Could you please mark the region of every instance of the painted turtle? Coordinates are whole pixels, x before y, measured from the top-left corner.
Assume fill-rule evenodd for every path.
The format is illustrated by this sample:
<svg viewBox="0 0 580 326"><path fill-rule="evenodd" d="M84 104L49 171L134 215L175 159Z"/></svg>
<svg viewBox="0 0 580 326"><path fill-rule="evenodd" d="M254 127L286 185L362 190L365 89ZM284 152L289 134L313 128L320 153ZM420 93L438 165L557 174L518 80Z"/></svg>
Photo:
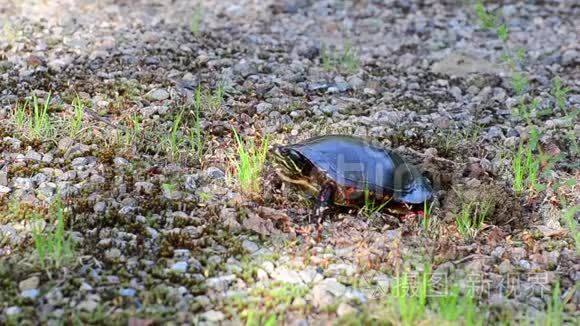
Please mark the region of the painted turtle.
<svg viewBox="0 0 580 326"><path fill-rule="evenodd" d="M365 198L382 203L389 201L405 204L422 204L432 198L432 189L429 181L414 167L408 163L399 155L393 151L377 147L361 138L343 135L328 135L312 138L296 144L274 147L272 154L272 162L275 170L282 180L302 186L316 195L317 200L313 214L320 220L325 212L332 204L340 206L357 207L364 205Z"/></svg>

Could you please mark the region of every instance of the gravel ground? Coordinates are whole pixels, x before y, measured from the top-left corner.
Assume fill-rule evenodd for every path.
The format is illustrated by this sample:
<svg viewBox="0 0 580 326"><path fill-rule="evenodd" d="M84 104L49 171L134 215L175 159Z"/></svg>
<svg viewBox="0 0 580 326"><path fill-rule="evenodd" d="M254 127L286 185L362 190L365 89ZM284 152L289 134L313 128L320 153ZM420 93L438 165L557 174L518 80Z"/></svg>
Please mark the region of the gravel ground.
<svg viewBox="0 0 580 326"><path fill-rule="evenodd" d="M580 99L580 7L573 1L502 2L501 12L508 25L510 48L526 48L525 70L531 81L524 98L539 98L538 107L548 112L530 117L541 133L539 147L550 156L563 155L541 182L550 187L531 195L516 195L513 190L512 159L519 143L530 138L530 123L511 114L518 102L507 68L499 64L502 45L494 34L481 28L468 1L272 1L173 1L5 0L0 3L0 119L0 203L0 324L104 323L146 325L171 321L175 324L369 324L378 319L388 324L405 323L401 306L385 304L400 272L418 280L428 261L432 283L457 284L462 294L472 291L484 323L533 321L547 325L578 324L580 301L580 262L575 241L579 230L566 228L563 210L580 204L577 140L580 131L577 119L570 124L550 94L555 76L570 89L563 102L570 111L578 111ZM241 192L233 176L236 145L232 128L250 140L268 136L272 144L286 144L320 134L345 133L365 137L385 147L395 148L427 172L433 179L437 195L426 226L414 212L398 217L387 212L364 215L346 211L326 221L320 231L306 222L309 200L301 192L281 184L266 165L262 194L252 197ZM41 264L34 240L35 231L52 232L57 217L62 215L75 250L72 259ZM18 125L14 111L33 96L42 104L48 99L53 130L35 133ZM466 200L490 204L483 229L468 240L460 235L454 221ZM204 153L192 151L187 130L195 125L195 88L204 89L199 122L203 132ZM428 308L411 324L445 319L430 296ZM70 131L79 102L86 108L79 130ZM544 319L554 315L553 301L561 304L560 321L549 324ZM179 116L182 124L174 144L170 135Z"/></svg>

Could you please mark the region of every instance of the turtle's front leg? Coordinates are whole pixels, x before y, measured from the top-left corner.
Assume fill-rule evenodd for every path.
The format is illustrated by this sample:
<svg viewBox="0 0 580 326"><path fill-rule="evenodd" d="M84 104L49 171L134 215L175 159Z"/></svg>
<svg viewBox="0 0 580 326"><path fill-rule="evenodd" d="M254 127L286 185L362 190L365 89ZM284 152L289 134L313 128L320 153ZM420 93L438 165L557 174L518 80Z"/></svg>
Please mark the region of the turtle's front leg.
<svg viewBox="0 0 580 326"><path fill-rule="evenodd" d="M322 186L316 200L312 215L316 218L318 224L321 224L325 215L326 215L328 211L331 207L336 189L335 185L331 183L326 183L322 185Z"/></svg>

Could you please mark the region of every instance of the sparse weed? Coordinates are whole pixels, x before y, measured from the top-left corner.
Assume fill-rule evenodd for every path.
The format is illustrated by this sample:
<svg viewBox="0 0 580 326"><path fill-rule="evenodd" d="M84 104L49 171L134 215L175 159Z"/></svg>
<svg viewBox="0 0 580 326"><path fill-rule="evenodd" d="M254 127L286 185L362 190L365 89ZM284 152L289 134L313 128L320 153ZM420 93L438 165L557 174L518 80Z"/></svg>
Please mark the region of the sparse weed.
<svg viewBox="0 0 580 326"><path fill-rule="evenodd" d="M362 208L358 212L368 217L370 217L376 213L380 212L391 200L391 198L384 202L379 204L376 199L373 193L370 192L366 184L363 192L364 200L364 204Z"/></svg>
<svg viewBox="0 0 580 326"><path fill-rule="evenodd" d="M525 102L524 94L528 87L529 80L525 73L517 67L524 61L526 55L525 50L521 48L514 52L509 45L509 30L506 24L501 22L501 17L487 12L481 0L475 3L475 12L478 17L483 28L495 31L496 35L503 45L503 52L500 61L506 64L511 75L511 83L515 93L520 98L512 114L530 122L530 116L532 109Z"/></svg>
<svg viewBox="0 0 580 326"><path fill-rule="evenodd" d="M22 105L17 102L11 115L12 123L15 127L22 137L29 139L40 139L44 140L48 139L52 136L54 129L53 122L49 114L50 99L51 95L50 92L42 105L40 104L36 95L32 95L32 108L30 105L30 101L25 101Z"/></svg>
<svg viewBox="0 0 580 326"><path fill-rule="evenodd" d="M69 124L69 135L72 139L79 133L83 126L84 114L84 104L81 98L77 95L73 101L72 104L74 110L72 118Z"/></svg>
<svg viewBox="0 0 580 326"><path fill-rule="evenodd" d="M438 311L438 315L443 319L447 321L457 321L462 315L462 311L460 305L461 298L460 295L460 290L458 286L453 286L447 294L447 295L441 297L436 300Z"/></svg>
<svg viewBox="0 0 580 326"><path fill-rule="evenodd" d="M190 29L193 35L198 35L200 31L201 25L203 18L203 14L204 16L202 5L198 4L195 9L192 16L190 23Z"/></svg>
<svg viewBox="0 0 580 326"><path fill-rule="evenodd" d="M6 21L3 26L3 34L10 43L12 43L19 39L22 36L23 32L19 30L16 30L11 23Z"/></svg>
<svg viewBox="0 0 580 326"><path fill-rule="evenodd" d="M473 239L481 229L485 220L488 216L490 208L490 204L487 202L475 202L463 201L462 203L461 210L455 214L455 221L457 229L463 238L468 239Z"/></svg>
<svg viewBox="0 0 580 326"><path fill-rule="evenodd" d="M49 116L48 110L50 105L51 93L49 93L43 105L40 104L36 95L33 95L33 113L31 126L31 130L33 134L36 139L44 139L49 138L53 130L53 126Z"/></svg>
<svg viewBox="0 0 580 326"><path fill-rule="evenodd" d="M580 253L580 227L578 222L576 216L580 211L580 206L576 206L566 209L564 212L564 223L571 234L571 235L574 240L577 252Z"/></svg>
<svg viewBox="0 0 580 326"><path fill-rule="evenodd" d="M263 169L267 154L268 148L268 137L262 138L260 147L252 140L248 140L244 141L238 133L233 129L235 139L237 144L238 159L234 162L238 182L242 191L247 194L258 194L261 189L260 176Z"/></svg>
<svg viewBox="0 0 580 326"><path fill-rule="evenodd" d="M211 95L208 95L208 103L209 109L212 114L217 114L221 113L222 107L226 94L226 87L225 82L221 81L217 84L216 88Z"/></svg>
<svg viewBox="0 0 580 326"><path fill-rule="evenodd" d="M189 133L189 141L191 150L194 155L201 164L202 161L205 147L204 144L204 134L201 125L202 94L202 90L201 87L197 87L195 92L194 99L194 120L193 127L190 128Z"/></svg>
<svg viewBox="0 0 580 326"><path fill-rule="evenodd" d="M283 320L286 312L296 298L302 298L308 294L309 290L306 286L286 283L280 283L276 282L267 287L255 287L251 289L249 298L244 299L234 296L230 297L227 309L238 315L245 321L245 325L249 326L260 325L276 325ZM302 309L299 306L294 309Z"/></svg>
<svg viewBox="0 0 580 326"><path fill-rule="evenodd" d="M540 325L549 326L555 326L564 324L564 306L560 297L561 294L559 281L558 281L552 290L551 298L548 300L547 307L544 317Z"/></svg>
<svg viewBox="0 0 580 326"><path fill-rule="evenodd" d="M555 78L553 83L552 96L555 103L557 109L561 111L566 117L571 114L575 116L579 113L576 109L576 111L568 112L566 102L568 95L571 90L569 87L563 87L560 78Z"/></svg>
<svg viewBox="0 0 580 326"><path fill-rule="evenodd" d="M539 178L541 170L540 162L544 159L548 159L541 153L537 157L534 153L538 146L539 137L539 133L536 128L533 128L530 133L530 139L525 147L520 144L512 161L512 166L514 178L513 189L518 195L527 190L536 191L540 191L544 190L545 186L539 183Z"/></svg>
<svg viewBox="0 0 580 326"><path fill-rule="evenodd" d="M28 101L21 105L17 102L13 111L12 110L11 118L17 130L22 133L26 131L28 129L29 119L27 112L28 105Z"/></svg>
<svg viewBox="0 0 580 326"><path fill-rule="evenodd" d="M322 65L325 70L330 71L336 69L348 73L352 73L356 71L360 66L360 61L356 52L349 42L344 44L344 48L342 52L335 50L334 51L324 47L321 51L321 61Z"/></svg>
<svg viewBox="0 0 580 326"><path fill-rule="evenodd" d="M469 290L462 296L458 285L453 285L450 290L444 296L436 297L434 303L434 307L437 311L439 318L452 323L461 321L461 324L470 326L483 325L483 319L479 317L478 311L473 292L473 290Z"/></svg>
<svg viewBox="0 0 580 326"><path fill-rule="evenodd" d="M125 134L126 140L126 145L134 144L139 138L142 134L143 129L142 128L142 124L138 115L137 114L133 114L130 119L130 121L131 125L129 129L128 127Z"/></svg>
<svg viewBox="0 0 580 326"><path fill-rule="evenodd" d="M55 224L53 229L47 228L42 228L43 223L40 222L41 216L35 212L35 221L32 230L32 236L39 261L43 268L48 269L52 267L59 268L70 262L74 255L74 246L69 232L65 230L65 209L61 200L58 196L49 209L50 214L54 214L51 218L51 222Z"/></svg>
<svg viewBox="0 0 580 326"><path fill-rule="evenodd" d="M166 146L166 150L171 159L175 160L179 159L181 152L182 146L184 142L183 137L181 130L181 125L182 121L183 111L179 112L174 118L172 126L169 133L164 140Z"/></svg>
<svg viewBox="0 0 580 326"><path fill-rule="evenodd" d="M173 195L174 193L177 189L177 185L173 183L163 183L161 186L163 193L166 198L173 198Z"/></svg>
<svg viewBox="0 0 580 326"><path fill-rule="evenodd" d="M429 204L426 200L423 205L423 210L421 220L421 226L424 232L431 231L433 230L435 225L435 221L432 215L432 209L435 202L433 201Z"/></svg>
<svg viewBox="0 0 580 326"><path fill-rule="evenodd" d="M425 269L419 277L416 284L413 284L408 273L404 273L398 277L391 292L391 299L398 309L400 319L403 325L413 325L424 317L427 304L427 299L430 287L430 275L431 269L430 265L426 265Z"/></svg>

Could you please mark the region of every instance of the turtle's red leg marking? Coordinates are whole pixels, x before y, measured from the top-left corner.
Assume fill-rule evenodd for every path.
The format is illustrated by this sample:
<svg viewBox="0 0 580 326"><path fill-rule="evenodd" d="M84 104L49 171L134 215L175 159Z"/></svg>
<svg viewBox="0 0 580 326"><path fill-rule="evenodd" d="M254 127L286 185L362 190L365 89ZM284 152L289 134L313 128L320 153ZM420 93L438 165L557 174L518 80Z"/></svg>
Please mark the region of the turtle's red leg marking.
<svg viewBox="0 0 580 326"><path fill-rule="evenodd" d="M355 188L351 187L349 188L347 188L344 193L345 197L346 205L349 206L350 204L350 196L351 196L354 191L355 193Z"/></svg>

